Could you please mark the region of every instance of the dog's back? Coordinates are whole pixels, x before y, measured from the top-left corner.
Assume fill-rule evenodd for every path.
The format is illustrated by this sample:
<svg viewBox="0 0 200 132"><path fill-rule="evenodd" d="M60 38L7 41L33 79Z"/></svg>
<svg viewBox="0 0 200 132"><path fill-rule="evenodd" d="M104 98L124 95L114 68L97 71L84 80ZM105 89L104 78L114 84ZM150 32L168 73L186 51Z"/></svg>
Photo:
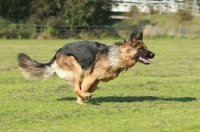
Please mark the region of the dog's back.
<svg viewBox="0 0 200 132"><path fill-rule="evenodd" d="M74 57L75 59L84 71L91 67L94 63L96 56L96 54L102 50L105 50L109 48L104 44L96 42L86 41L79 41L81 42L76 42L67 44L57 51L55 56L49 61L51 62L45 63L43 64L31 59L29 56L23 53L19 54L18 57L18 64L19 68L22 72L24 76L28 79L35 80L47 78L53 75L54 71L55 73L56 71L57 66L52 67L57 58L58 61L58 56L60 56L62 55Z"/></svg>
<svg viewBox="0 0 200 132"><path fill-rule="evenodd" d="M91 67L94 63L96 56L96 54L102 50L103 49L107 48L108 47L104 44L96 42L86 41L81 41L79 42L75 42L64 45L62 49L57 53L59 54L63 54L68 56L72 55L78 62L83 69L86 70Z"/></svg>

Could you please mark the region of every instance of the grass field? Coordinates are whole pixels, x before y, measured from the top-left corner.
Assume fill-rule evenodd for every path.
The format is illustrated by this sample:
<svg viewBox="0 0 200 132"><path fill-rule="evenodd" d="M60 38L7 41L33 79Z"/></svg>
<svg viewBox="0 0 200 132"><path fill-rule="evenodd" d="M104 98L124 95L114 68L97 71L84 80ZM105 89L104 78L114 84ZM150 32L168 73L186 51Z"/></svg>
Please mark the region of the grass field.
<svg viewBox="0 0 200 132"><path fill-rule="evenodd" d="M86 105L80 105L76 104L76 98L70 85L63 80L55 76L45 81L29 81L25 79L17 68L17 54L23 52L40 62L48 62L60 47L69 42L78 40L0 40L0 95L0 131L3 132L169 132L196 132L200 131L200 45L200 39L173 39L166 38L162 39L144 39L147 46L151 50L156 54L155 58L151 61L151 65L137 64L126 72L122 72L118 78L107 83L100 83L98 90L93 93L93 97L86 101ZM108 40L94 40L104 43L111 44L121 39L110 39Z"/></svg>

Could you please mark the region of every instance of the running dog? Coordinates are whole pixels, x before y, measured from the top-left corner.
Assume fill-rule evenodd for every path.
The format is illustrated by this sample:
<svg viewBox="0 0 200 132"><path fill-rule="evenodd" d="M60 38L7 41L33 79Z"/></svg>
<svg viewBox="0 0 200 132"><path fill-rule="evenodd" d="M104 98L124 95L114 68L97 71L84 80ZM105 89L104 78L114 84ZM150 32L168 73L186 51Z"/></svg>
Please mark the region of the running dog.
<svg viewBox="0 0 200 132"><path fill-rule="evenodd" d="M55 56L51 59L49 63L44 64L33 60L28 56L26 54L22 53L18 55L18 64L19 68L24 76L28 79L37 80L46 78L50 77L55 73L61 78L68 80L72 84L74 92L77 96L77 103L82 104L84 103L83 99L89 98L91 97L91 93L95 91L98 84L101 81L107 82L117 77L119 73L132 67L138 62L145 64L150 64L150 61L147 59L152 59L155 55L154 53L148 50L143 41L143 34L141 31L138 36L133 32L132 32L128 40L123 43L118 43L112 46L107 46L101 43L88 41L83 41L70 43L65 45L56 52Z"/></svg>

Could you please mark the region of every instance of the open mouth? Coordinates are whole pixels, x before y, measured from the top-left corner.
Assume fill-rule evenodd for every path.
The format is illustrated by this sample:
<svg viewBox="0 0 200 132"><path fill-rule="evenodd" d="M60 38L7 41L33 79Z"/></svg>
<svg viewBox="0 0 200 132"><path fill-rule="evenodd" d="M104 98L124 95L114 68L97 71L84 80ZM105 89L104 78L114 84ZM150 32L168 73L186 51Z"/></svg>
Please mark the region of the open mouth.
<svg viewBox="0 0 200 132"><path fill-rule="evenodd" d="M140 56L140 57L137 58L137 61L142 63L145 64L150 64L150 61L146 58Z"/></svg>

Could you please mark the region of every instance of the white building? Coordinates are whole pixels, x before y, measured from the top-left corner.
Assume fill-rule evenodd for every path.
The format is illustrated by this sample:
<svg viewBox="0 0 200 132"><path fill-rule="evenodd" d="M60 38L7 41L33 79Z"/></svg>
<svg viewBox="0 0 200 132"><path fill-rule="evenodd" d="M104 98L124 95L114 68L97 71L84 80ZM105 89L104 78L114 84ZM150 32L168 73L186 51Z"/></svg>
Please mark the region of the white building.
<svg viewBox="0 0 200 132"><path fill-rule="evenodd" d="M112 0L116 3L112 5L112 7L111 11L114 12L129 12L132 6L137 6L137 7L139 11L144 13L148 13L150 12L150 8L148 7L152 6L154 10L158 10L160 12L177 12L181 5L182 3L183 5L183 0Z"/></svg>

